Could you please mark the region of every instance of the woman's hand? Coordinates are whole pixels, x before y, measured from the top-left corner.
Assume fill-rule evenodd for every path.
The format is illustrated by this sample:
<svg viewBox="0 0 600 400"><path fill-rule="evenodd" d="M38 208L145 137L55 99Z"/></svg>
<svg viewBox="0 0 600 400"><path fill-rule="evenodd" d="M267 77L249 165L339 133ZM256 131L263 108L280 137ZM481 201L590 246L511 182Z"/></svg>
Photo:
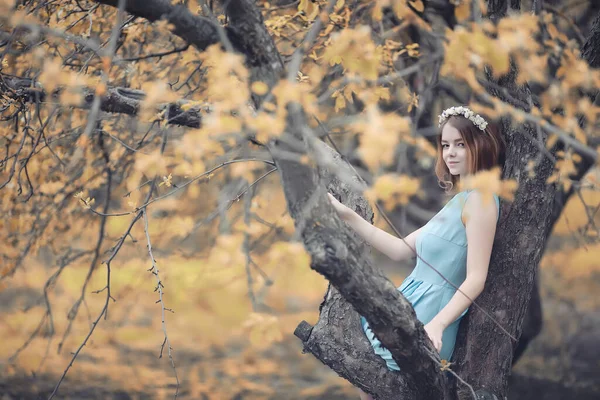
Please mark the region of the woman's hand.
<svg viewBox="0 0 600 400"><path fill-rule="evenodd" d="M442 347L442 336L444 329L442 325L435 322L436 321L432 321L425 325L424 328L433 344L437 351L440 352Z"/></svg>
<svg viewBox="0 0 600 400"><path fill-rule="evenodd" d="M351 209L344 205L340 202L332 195L329 192L328 195L329 198L331 203L337 212L341 219L346 221L350 218L353 213Z"/></svg>

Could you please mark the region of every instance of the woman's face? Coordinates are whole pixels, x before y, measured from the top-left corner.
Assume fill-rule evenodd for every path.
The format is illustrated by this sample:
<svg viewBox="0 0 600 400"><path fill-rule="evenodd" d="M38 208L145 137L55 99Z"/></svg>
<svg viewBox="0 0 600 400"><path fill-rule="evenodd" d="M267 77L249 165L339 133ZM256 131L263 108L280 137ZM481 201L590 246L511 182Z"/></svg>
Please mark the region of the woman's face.
<svg viewBox="0 0 600 400"><path fill-rule="evenodd" d="M442 149L442 157L449 170L450 174L462 176L466 175L468 171L468 164L466 144L458 130L448 123L443 126L441 139Z"/></svg>

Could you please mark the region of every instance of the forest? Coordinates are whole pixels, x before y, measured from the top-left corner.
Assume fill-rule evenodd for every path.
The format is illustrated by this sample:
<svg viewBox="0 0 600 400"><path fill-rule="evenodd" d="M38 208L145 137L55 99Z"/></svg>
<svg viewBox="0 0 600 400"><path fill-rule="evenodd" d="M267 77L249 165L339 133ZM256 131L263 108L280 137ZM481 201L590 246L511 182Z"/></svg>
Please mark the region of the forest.
<svg viewBox="0 0 600 400"><path fill-rule="evenodd" d="M491 399L599 399L600 321L600 167L600 1L587 0L0 0L0 338L0 399L359 399L358 388L376 399ZM463 105L497 123L507 144L503 167L482 171L460 185L500 199L500 213L485 287L461 321L453 358L441 359L409 302L396 288L414 267L415 260L395 262L371 247L338 216L327 196L328 192L371 224L402 239L428 222L448 200L434 173L439 116L446 108ZM402 371L390 371L372 349L358 320L363 315Z"/></svg>

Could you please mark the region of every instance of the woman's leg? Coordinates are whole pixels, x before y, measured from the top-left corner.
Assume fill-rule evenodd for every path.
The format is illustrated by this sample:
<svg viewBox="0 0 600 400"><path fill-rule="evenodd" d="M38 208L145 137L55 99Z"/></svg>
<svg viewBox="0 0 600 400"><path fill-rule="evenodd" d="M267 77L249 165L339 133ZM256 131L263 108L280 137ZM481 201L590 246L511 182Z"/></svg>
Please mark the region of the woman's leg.
<svg viewBox="0 0 600 400"><path fill-rule="evenodd" d="M360 399L363 400L373 400L373 398L369 395L361 390L362 389L356 389L359 391Z"/></svg>

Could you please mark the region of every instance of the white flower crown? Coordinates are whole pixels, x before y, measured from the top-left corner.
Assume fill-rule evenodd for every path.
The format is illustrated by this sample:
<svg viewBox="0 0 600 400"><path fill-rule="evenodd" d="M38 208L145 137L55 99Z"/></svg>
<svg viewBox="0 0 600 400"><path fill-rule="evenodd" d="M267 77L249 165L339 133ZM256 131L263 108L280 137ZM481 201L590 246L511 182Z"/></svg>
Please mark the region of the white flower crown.
<svg viewBox="0 0 600 400"><path fill-rule="evenodd" d="M451 107L443 111L439 116L439 127L441 127L442 123L451 116L456 115L461 115L473 122L473 124L479 128L480 130L484 131L488 124L486 120L479 115L474 113L473 111L466 107L460 106L455 107Z"/></svg>

